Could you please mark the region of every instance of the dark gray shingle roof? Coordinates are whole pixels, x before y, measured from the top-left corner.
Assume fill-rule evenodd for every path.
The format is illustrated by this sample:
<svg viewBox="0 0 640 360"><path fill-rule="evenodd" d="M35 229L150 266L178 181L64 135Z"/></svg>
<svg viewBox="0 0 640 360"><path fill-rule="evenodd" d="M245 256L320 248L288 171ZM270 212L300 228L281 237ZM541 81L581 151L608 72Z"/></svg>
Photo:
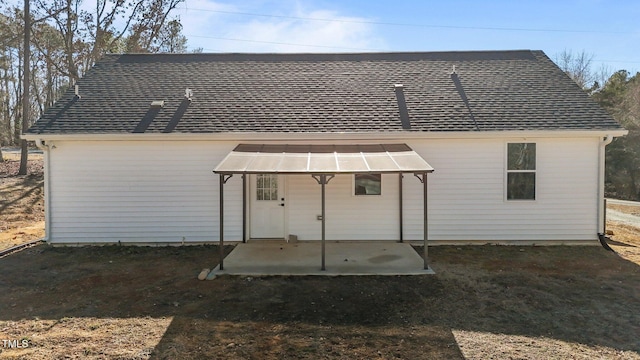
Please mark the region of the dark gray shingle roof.
<svg viewBox="0 0 640 360"><path fill-rule="evenodd" d="M325 54L154 54L106 55L78 82L81 99L75 99L72 88L29 129L30 134L132 133L301 132L441 131L577 130L621 129L620 125L581 90L542 51L480 51L472 52ZM403 129L394 84L402 84L411 130ZM184 101L185 88L193 89L192 103ZM150 108L153 100L164 100L164 108ZM451 74L455 64L456 74Z"/></svg>

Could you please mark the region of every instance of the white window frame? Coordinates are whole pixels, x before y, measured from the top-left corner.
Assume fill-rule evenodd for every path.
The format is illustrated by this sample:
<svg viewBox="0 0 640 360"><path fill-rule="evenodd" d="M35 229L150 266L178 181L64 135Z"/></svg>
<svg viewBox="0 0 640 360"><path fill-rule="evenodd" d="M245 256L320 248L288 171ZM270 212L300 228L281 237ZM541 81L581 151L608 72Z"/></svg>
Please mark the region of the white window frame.
<svg viewBox="0 0 640 360"><path fill-rule="evenodd" d="M538 168L538 143L534 141L509 141L505 143L504 162L504 201L509 203L520 202L536 202L538 199L538 174L537 176ZM535 159L535 170L509 170L509 144L536 144ZM510 173L534 173L534 199L508 199L509 185L508 178Z"/></svg>

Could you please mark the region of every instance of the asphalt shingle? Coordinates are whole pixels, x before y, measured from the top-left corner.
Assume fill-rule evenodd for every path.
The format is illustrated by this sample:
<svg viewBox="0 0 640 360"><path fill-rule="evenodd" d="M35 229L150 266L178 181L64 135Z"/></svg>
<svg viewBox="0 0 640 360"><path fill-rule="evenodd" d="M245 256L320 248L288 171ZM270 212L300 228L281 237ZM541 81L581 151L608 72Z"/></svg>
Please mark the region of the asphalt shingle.
<svg viewBox="0 0 640 360"><path fill-rule="evenodd" d="M78 82L80 99L70 90L29 129L29 134L78 134L133 133L142 121L149 121L150 105L153 100L164 100L164 105L147 125L144 133L308 132L382 132L552 130L588 130L621 129L620 125L593 101L542 52L512 51L332 54L150 54L106 55ZM393 84L403 84L411 129L403 129ZM191 103L183 102L186 87L193 90ZM455 64L456 76L450 75Z"/></svg>

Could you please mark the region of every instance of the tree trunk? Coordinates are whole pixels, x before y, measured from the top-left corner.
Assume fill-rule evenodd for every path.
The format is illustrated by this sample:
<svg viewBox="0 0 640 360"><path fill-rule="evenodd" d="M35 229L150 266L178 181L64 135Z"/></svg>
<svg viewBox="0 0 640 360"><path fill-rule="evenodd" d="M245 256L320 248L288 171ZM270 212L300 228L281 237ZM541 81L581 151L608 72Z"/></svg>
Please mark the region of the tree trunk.
<svg viewBox="0 0 640 360"><path fill-rule="evenodd" d="M19 143L21 127L22 111L21 101L23 98L23 82L24 78L23 71L23 57L24 55L22 47L19 47L18 51L17 62L17 81L13 81L13 83L15 98L13 106L13 115L12 119L13 123L13 140L12 145L18 145Z"/></svg>
<svg viewBox="0 0 640 360"><path fill-rule="evenodd" d="M632 200L637 201L640 197L640 193L636 177L636 173L637 169L632 166L631 167L627 167L627 169L629 176L629 184L628 182L629 190L628 196L630 200Z"/></svg>
<svg viewBox="0 0 640 360"><path fill-rule="evenodd" d="M30 103L29 99L30 85L30 34L31 30L29 0L24 0L24 18L25 26L24 30L23 73L24 78L23 83L24 88L23 92L22 105L23 109L22 114L22 135L28 130L29 123ZM27 173L28 149L26 140L22 137L21 142L21 157L18 175L26 175Z"/></svg>
<svg viewBox="0 0 640 360"><path fill-rule="evenodd" d="M7 102L6 100L9 96L9 91L2 88L5 82L1 80L0 85L0 94L2 94L2 98L0 106L1 109L0 114L0 163L4 162L4 159L2 155L1 147L4 143L6 137L10 137L10 134L5 134L5 132L10 132L10 126L8 125L9 121L9 117L5 115L7 112L5 106ZM2 80L6 77L6 69L3 76L2 75Z"/></svg>
<svg viewBox="0 0 640 360"><path fill-rule="evenodd" d="M65 48L66 54L67 67L69 82L70 87L74 86L79 79L78 70L75 64L73 55L74 45L74 25L73 21L74 13L71 8L71 0L67 0L66 9L67 13L66 20Z"/></svg>
<svg viewBox="0 0 640 360"><path fill-rule="evenodd" d="M5 125L6 127L5 131L6 137L6 145L13 144L12 119L11 102L9 82L9 77L6 70L5 72L4 81L5 98L4 96L4 111L3 115L6 121Z"/></svg>
<svg viewBox="0 0 640 360"><path fill-rule="evenodd" d="M55 99L54 91L53 68L49 56L45 56L44 60L46 64L46 80L47 78L46 84L45 109L46 109L52 106ZM50 49L47 49L47 52L50 52Z"/></svg>

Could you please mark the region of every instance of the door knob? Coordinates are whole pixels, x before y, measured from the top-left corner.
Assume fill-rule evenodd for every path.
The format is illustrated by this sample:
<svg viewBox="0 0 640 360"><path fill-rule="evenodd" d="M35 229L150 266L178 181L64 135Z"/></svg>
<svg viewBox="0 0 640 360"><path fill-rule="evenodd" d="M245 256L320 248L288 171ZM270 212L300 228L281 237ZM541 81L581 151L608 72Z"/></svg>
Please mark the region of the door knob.
<svg viewBox="0 0 640 360"><path fill-rule="evenodd" d="M286 204L282 203L279 205L284 207L285 205Z"/></svg>

